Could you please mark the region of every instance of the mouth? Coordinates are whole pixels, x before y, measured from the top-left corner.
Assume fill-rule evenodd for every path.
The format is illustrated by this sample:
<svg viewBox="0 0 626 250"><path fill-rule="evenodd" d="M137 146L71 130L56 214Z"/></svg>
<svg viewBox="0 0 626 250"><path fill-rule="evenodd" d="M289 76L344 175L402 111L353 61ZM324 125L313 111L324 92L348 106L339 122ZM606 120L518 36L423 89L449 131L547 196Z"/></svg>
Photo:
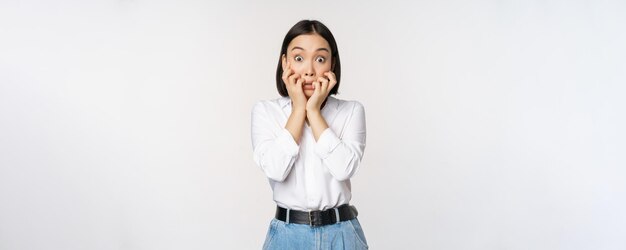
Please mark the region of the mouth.
<svg viewBox="0 0 626 250"><path fill-rule="evenodd" d="M314 90L315 88L313 84L311 83L304 83L303 85L303 89L308 90Z"/></svg>

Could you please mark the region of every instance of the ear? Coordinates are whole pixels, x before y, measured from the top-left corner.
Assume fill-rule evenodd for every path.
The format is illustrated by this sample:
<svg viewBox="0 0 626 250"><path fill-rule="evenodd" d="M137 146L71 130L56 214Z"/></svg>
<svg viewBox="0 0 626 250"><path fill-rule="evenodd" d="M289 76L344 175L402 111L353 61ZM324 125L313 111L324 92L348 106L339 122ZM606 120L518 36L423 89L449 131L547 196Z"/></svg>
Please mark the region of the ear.
<svg viewBox="0 0 626 250"><path fill-rule="evenodd" d="M333 59L331 67L331 70L334 74L335 64L335 60Z"/></svg>
<svg viewBox="0 0 626 250"><path fill-rule="evenodd" d="M281 57L281 63L282 69L284 72L287 68L286 67L287 61L286 56L284 53Z"/></svg>

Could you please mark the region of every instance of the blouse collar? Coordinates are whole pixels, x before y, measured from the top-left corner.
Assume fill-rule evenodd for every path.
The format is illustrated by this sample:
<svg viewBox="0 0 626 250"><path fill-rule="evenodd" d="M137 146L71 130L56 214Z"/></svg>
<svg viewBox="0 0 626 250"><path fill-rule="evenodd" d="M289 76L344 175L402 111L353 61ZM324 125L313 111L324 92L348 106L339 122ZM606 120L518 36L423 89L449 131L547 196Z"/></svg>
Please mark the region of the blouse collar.
<svg viewBox="0 0 626 250"><path fill-rule="evenodd" d="M329 96L327 99L324 109L325 108L328 106L330 108L334 108L336 111L338 108L338 103L337 99L332 96ZM290 106L291 105L291 101L290 97L286 96L288 97L283 97L279 99L279 101L281 108L285 109L285 108Z"/></svg>

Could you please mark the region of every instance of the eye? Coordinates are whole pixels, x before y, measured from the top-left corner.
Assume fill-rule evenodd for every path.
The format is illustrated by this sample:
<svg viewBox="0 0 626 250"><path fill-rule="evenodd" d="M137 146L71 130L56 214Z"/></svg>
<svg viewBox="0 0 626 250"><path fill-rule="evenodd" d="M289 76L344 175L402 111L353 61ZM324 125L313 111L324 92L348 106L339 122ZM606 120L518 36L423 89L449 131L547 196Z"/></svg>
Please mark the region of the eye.
<svg viewBox="0 0 626 250"><path fill-rule="evenodd" d="M298 55L299 56L295 56L294 59L295 61L299 62L303 61L303 57Z"/></svg>
<svg viewBox="0 0 626 250"><path fill-rule="evenodd" d="M325 58L320 56L321 57L317 57L316 60L316 61L320 63L324 63L326 61Z"/></svg>

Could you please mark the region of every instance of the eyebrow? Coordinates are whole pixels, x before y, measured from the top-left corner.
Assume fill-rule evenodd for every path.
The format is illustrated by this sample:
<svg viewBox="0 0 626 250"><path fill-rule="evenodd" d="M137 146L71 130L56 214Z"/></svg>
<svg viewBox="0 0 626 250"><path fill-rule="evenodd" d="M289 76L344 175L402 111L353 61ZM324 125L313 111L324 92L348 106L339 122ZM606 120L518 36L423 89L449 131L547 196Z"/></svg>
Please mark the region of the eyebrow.
<svg viewBox="0 0 626 250"><path fill-rule="evenodd" d="M325 51L329 53L331 52L326 48L319 48L315 50L318 51ZM292 47L292 51L296 49L305 50L302 48L297 46L293 48Z"/></svg>

